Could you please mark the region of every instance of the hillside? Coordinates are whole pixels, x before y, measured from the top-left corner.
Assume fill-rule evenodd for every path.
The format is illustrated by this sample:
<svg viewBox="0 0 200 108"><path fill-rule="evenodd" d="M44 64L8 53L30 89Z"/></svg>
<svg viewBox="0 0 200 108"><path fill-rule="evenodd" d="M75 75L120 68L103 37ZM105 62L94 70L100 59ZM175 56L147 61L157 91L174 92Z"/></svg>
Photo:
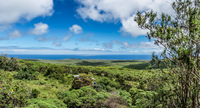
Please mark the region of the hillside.
<svg viewBox="0 0 200 108"><path fill-rule="evenodd" d="M170 101L167 97L170 93L170 87L169 89L170 81L166 74L161 74L156 70L152 70L146 69L149 61L127 61L119 60L121 61L113 60L108 61L106 60L47 60L23 60L1 56L0 59L0 81L1 85L0 90L0 107L4 108L11 107L44 108L114 108L130 108L161 107L165 104L162 103L168 104Z"/></svg>
<svg viewBox="0 0 200 108"><path fill-rule="evenodd" d="M34 61L46 63L59 64L67 65L72 66L87 66L104 67L108 67L121 68L138 69L142 69L142 70L147 68L149 63L149 60L96 60L88 59L84 60L78 59L72 59L56 60L52 60L36 59L30 59L27 61Z"/></svg>

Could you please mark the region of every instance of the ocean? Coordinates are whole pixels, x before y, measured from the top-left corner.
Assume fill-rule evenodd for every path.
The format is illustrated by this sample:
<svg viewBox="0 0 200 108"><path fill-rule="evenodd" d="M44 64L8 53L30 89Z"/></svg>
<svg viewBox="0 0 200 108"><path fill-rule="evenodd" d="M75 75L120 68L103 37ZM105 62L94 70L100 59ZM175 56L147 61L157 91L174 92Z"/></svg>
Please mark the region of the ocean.
<svg viewBox="0 0 200 108"><path fill-rule="evenodd" d="M11 57L16 57L22 59L43 59L54 60L69 59L93 59L108 60L151 60L152 56L153 55L21 55L9 54L6 56Z"/></svg>

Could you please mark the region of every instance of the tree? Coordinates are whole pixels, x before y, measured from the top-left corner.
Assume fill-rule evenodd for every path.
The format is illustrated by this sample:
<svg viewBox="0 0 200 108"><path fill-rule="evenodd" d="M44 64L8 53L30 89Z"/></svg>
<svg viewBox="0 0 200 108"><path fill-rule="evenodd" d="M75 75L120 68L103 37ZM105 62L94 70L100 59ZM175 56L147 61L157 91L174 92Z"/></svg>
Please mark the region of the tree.
<svg viewBox="0 0 200 108"><path fill-rule="evenodd" d="M160 69L163 72L169 72L174 86L170 88L176 95L172 97L172 101L175 102L174 107L178 107L187 108L189 107L196 108L200 106L199 96L200 90L200 73L199 68L200 57L199 59L200 49L199 45L200 43L200 0L175 0L172 4L172 8L174 9L175 15L173 16L167 15L169 14L162 13L160 18L157 17L157 13L153 11L147 12L138 12L134 20L138 23L139 27L143 29L148 29L149 31L147 34L148 39L154 39L156 45L164 47L164 49L160 56L161 56L162 60L153 54L153 58L152 61L156 62L160 67L162 62L167 68L165 71L161 66Z"/></svg>

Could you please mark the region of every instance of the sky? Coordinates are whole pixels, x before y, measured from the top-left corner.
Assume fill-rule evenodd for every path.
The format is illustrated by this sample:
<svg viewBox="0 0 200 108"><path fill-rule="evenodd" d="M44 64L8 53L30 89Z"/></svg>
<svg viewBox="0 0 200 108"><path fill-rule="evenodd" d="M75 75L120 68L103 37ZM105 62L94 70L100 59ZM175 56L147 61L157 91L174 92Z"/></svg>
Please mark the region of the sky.
<svg viewBox="0 0 200 108"><path fill-rule="evenodd" d="M142 12L153 10L159 15L163 12L165 13L172 14L173 10L170 5L174 0L0 0L0 53L5 54L63 54L61 55L76 54L81 55L85 54L89 55L114 54L118 54L147 55L152 54L153 51L158 53L162 51L161 47L154 45L153 40L149 41L146 37L147 30L143 30L139 28L136 22L134 22L134 18L138 10Z"/></svg>

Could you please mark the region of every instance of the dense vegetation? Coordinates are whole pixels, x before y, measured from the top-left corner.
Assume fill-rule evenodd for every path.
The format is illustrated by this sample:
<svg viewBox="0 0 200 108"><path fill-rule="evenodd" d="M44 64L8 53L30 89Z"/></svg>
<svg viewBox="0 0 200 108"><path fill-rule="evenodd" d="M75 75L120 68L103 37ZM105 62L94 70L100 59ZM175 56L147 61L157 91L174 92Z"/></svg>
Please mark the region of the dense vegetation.
<svg viewBox="0 0 200 108"><path fill-rule="evenodd" d="M200 108L199 94L200 95L200 67L199 68L200 63L200 59L199 57L200 53L200 49L199 45L200 41L200 0L176 0L172 3L172 7L174 11L173 15L168 15L170 14L163 13L159 16L154 10L147 12L138 12L135 20L140 28L148 30L147 36L149 39L153 39L156 45L160 46L164 49L161 53L160 57L164 59L162 61L165 65L169 73L170 77L173 82L174 87L171 87L171 91L177 95L172 96L171 99L174 103L171 107L194 108ZM157 56L153 56L153 59L159 67L161 60L159 60ZM161 68L159 69L163 72L166 72Z"/></svg>
<svg viewBox="0 0 200 108"><path fill-rule="evenodd" d="M44 108L87 108L126 108L133 107L131 108L155 107L159 108L171 104L169 98L172 94L169 87L171 87L169 77L167 77L167 72L164 76L164 73L160 74L156 71L151 71L147 69L141 70L140 68L139 70L126 68L106 67L84 66L71 66L60 64L53 64L27 60L22 60L14 58L9 58L4 55L0 56L0 74L0 107L3 108L11 107ZM75 77L72 75L80 75Z"/></svg>

